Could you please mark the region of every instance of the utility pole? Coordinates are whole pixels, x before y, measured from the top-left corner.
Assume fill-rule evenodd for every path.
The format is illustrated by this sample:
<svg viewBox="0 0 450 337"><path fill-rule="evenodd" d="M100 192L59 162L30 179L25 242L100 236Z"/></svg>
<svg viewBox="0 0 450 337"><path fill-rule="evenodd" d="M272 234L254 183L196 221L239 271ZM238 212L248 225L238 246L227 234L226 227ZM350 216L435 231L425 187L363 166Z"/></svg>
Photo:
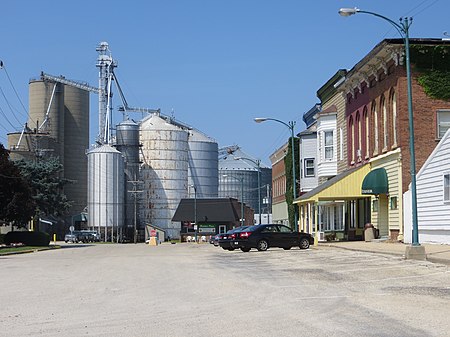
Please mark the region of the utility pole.
<svg viewBox="0 0 450 337"><path fill-rule="evenodd" d="M134 242L136 245L137 241L137 196L139 193L143 193L143 190L137 190L138 184L144 183L142 182L144 181L137 180L129 181L131 180L127 181L133 185L133 190L127 192L132 194L134 199Z"/></svg>

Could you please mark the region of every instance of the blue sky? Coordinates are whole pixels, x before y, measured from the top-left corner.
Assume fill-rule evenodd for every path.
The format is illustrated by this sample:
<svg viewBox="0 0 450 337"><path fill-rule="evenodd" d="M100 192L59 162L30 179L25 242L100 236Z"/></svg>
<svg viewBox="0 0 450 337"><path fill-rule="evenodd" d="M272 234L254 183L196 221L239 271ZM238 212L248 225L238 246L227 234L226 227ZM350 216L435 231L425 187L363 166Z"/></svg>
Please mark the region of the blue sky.
<svg viewBox="0 0 450 337"><path fill-rule="evenodd" d="M317 102L316 92L339 68L350 68L384 38L398 37L397 33L387 22L371 16L360 14L346 18L339 16L337 11L342 7L355 7L385 15L395 21L402 16L413 16L414 20L410 32L411 37L442 38L444 31L450 31L450 1L446 0L321 0L309 1L287 0L195 0L95 1L3 0L1 6L0 33L0 59L4 62L6 71L0 69L0 86L3 93L0 97L0 141L6 145L6 132L19 131L27 119L22 103L28 109L28 79L38 77L41 71L97 85L96 47L100 41L108 41L113 56L119 63L116 73L130 106L160 108L162 112L195 127L216 140L220 146L238 144L250 155L268 164L270 154L287 140L289 129L278 123L270 122L258 124L253 121L253 117L271 117L286 121L297 121L296 132L303 130L302 115ZM91 139L95 139L98 129L97 95L91 94ZM116 112L115 122L122 121L122 113ZM130 113L130 118L141 119L141 114ZM117 94L114 99L114 106L121 105Z"/></svg>

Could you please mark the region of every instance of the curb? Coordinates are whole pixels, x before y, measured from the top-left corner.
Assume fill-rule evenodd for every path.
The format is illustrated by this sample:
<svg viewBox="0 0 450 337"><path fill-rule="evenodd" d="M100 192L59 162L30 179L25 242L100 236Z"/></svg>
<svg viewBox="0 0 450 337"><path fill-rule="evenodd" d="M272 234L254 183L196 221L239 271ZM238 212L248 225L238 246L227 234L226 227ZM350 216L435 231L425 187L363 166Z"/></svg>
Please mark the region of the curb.
<svg viewBox="0 0 450 337"><path fill-rule="evenodd" d="M388 251L380 251L368 249L361 248L345 247L342 246L329 244L330 245L324 245L327 247L335 248L353 251L360 251L364 252L381 254L386 255L403 256L404 258L405 254L403 253Z"/></svg>
<svg viewBox="0 0 450 337"><path fill-rule="evenodd" d="M348 247L338 246L340 245L327 244L323 244L321 245L322 247L333 248L342 249L352 251L359 251L363 252L379 254L386 255L396 256L405 258L405 254L403 253L392 251L382 251L360 248ZM449 259L432 256L429 255L431 254L426 254L426 261L433 263L441 264L445 265L450 266L450 261ZM320 246L315 247L320 249Z"/></svg>
<svg viewBox="0 0 450 337"><path fill-rule="evenodd" d="M14 251L10 252L6 252L2 253L0 249L0 257L4 256L15 255L23 254L34 253L41 251L44 251L56 249L60 249L62 247L58 246L48 246L50 247L36 248L26 250Z"/></svg>

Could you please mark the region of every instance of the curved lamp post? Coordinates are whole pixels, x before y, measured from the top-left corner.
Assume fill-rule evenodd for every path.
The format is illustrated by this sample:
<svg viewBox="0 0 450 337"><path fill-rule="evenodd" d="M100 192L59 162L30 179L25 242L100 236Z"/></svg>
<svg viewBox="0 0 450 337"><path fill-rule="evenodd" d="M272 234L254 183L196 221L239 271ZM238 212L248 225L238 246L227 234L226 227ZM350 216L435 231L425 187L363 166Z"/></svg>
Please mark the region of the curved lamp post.
<svg viewBox="0 0 450 337"><path fill-rule="evenodd" d="M255 164L258 171L257 180L258 180L257 185L258 183L258 206L259 220L259 224L261 224L261 194L260 177L261 171L260 162L261 162L259 159L257 160L256 161L250 158L242 157L236 157L235 160L246 160L251 162Z"/></svg>
<svg viewBox="0 0 450 337"><path fill-rule="evenodd" d="M231 175L224 174L223 177L225 178L230 177L239 181L240 181L241 187L241 226L244 226L244 190L244 186L243 181L244 183L244 179L242 176L241 178Z"/></svg>
<svg viewBox="0 0 450 337"><path fill-rule="evenodd" d="M410 144L410 155L411 159L410 163L411 185L412 209L412 246L420 246L419 240L418 229L417 203L416 180L415 154L414 143L414 126L413 115L412 92L412 82L410 64L409 32L409 28L412 23L412 18L405 17L399 19L400 23L397 23L390 19L382 15L373 12L361 10L355 7L356 8L341 8L338 13L342 16L350 16L359 13L372 15L382 19L390 23L398 32L404 41L405 51L405 56L407 79L407 87L408 105Z"/></svg>
<svg viewBox="0 0 450 337"><path fill-rule="evenodd" d="M295 121L290 121L287 123L277 119L271 118L254 118L255 123L261 123L267 121L274 121L282 124L289 128L291 132L291 142L292 164L292 168L293 188L293 199L294 201L297 197L296 188L296 184L295 161L295 150L294 133ZM294 225L295 231L298 231L298 219L296 207L294 205L294 219L295 223Z"/></svg>

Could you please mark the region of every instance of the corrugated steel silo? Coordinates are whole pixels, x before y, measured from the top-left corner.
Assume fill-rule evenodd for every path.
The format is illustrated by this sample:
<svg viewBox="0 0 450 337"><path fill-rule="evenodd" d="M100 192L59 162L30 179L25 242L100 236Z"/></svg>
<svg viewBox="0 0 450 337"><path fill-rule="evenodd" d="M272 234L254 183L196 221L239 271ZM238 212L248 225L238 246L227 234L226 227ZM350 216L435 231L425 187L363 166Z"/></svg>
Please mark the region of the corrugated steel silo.
<svg viewBox="0 0 450 337"><path fill-rule="evenodd" d="M141 190L141 186L138 185L139 177L139 151L140 147L139 138L139 124L131 120L126 120L116 126L116 149L121 152L124 157L125 165L125 213L125 224L129 229L134 227L134 220L135 214L134 209L135 195L129 191L137 190ZM140 197L137 194L136 197Z"/></svg>
<svg viewBox="0 0 450 337"><path fill-rule="evenodd" d="M271 190L271 169L262 163L260 163L260 193L258 196L258 174L257 159L247 154L237 145L233 145L219 149L219 197L223 198L228 197L236 198L240 201L242 197L241 179L243 179L243 197L244 203L253 209L257 215L259 206L258 197L261 197L260 201L262 213L264 207L267 208L263 203L265 197L267 197L267 185ZM241 158L238 160L235 158Z"/></svg>
<svg viewBox="0 0 450 337"><path fill-rule="evenodd" d="M195 129L191 129L189 132L188 144L189 148L189 161L188 182L188 186L195 186L197 190L197 198L218 198L218 144L212 139ZM194 199L195 191L191 188L189 191L189 197Z"/></svg>
<svg viewBox="0 0 450 337"><path fill-rule="evenodd" d="M113 239L121 236L124 223L124 162L122 154L110 145L107 144L92 150L88 153L88 222L90 227L99 231L104 239Z"/></svg>
<svg viewBox="0 0 450 337"><path fill-rule="evenodd" d="M188 177L188 132L179 127L174 125L160 117L158 114L152 114L141 122L140 139L142 143L142 162L141 175L144 187L142 213L141 219L147 223L155 225L164 229L167 235L173 238L178 238L180 231L180 223L171 221L181 199L187 197Z"/></svg>
<svg viewBox="0 0 450 337"><path fill-rule="evenodd" d="M87 205L87 182L88 160L86 155L86 151L89 147L89 91L79 89L72 86L64 86L64 127L63 131L64 145L64 149L63 153L64 159L64 177L75 183L65 185L64 191L69 200L75 201L70 212L73 214L81 213Z"/></svg>

